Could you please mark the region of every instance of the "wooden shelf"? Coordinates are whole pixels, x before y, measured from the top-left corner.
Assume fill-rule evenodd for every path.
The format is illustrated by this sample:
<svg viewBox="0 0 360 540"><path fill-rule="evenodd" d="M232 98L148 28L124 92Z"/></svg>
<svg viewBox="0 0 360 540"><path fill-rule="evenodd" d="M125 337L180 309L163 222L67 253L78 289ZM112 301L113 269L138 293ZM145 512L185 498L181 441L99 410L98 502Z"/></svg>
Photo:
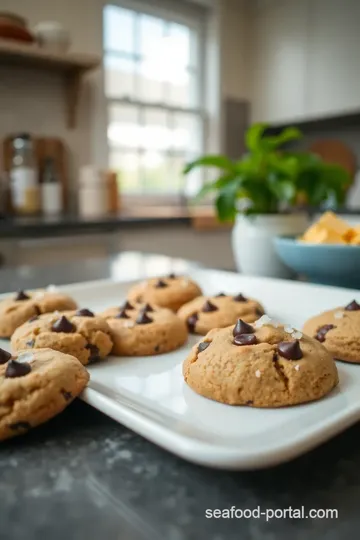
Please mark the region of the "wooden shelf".
<svg viewBox="0 0 360 540"><path fill-rule="evenodd" d="M38 69L63 73L65 80L65 98L67 121L67 125L69 129L74 128L76 124L76 114L82 78L85 73L98 67L101 61L100 57L93 55L68 53L60 54L47 51L34 44L18 44L20 43L4 40L0 40L0 66L18 66L26 68Z"/></svg>

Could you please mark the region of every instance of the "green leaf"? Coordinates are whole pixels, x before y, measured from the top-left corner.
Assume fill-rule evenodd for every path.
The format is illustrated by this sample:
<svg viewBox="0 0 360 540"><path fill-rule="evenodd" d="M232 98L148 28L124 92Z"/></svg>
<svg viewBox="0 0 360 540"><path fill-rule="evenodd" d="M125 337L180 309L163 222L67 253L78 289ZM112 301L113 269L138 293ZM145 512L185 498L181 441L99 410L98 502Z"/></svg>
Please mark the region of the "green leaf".
<svg viewBox="0 0 360 540"><path fill-rule="evenodd" d="M298 139L303 135L295 126L284 129L277 135L266 135L267 124L255 124L249 128L246 134L246 144L249 151L239 160L233 163L227 156L215 155L204 156L188 164L184 170L185 175L196 167L216 167L219 171L219 176L216 181L205 185L197 195L196 201L211 192L216 192L216 207L221 220L233 220L237 210L254 214L274 212L286 206L294 205L301 201L316 206L330 204L335 207L345 200L346 189L350 184L350 175L339 166L324 163L320 157L308 152L288 152L281 148L286 143ZM242 199L248 200L251 206L242 206L237 203Z"/></svg>
<svg viewBox="0 0 360 540"><path fill-rule="evenodd" d="M274 196L280 201L288 203L288 204L293 203L296 195L296 187L292 181L285 176L285 177L275 173L271 173L269 176L269 187Z"/></svg>
<svg viewBox="0 0 360 540"><path fill-rule="evenodd" d="M196 196L196 200L199 200L203 198L208 194L213 191L220 190L230 184L238 181L238 177L234 173L230 173L219 177L216 181L207 183L203 186ZM235 187L234 190L235 192Z"/></svg>
<svg viewBox="0 0 360 540"><path fill-rule="evenodd" d="M264 133L268 126L268 124L264 123L258 123L252 125L247 131L245 137L245 142L246 146L250 151L255 152L261 150L261 141Z"/></svg>
<svg viewBox="0 0 360 540"><path fill-rule="evenodd" d="M282 130L278 135L268 136L263 137L262 142L263 146L264 146L269 150L274 150L279 148L286 143L302 138L302 132L297 128L293 127L289 127Z"/></svg>
<svg viewBox="0 0 360 540"><path fill-rule="evenodd" d="M268 184L261 178L248 178L242 180L243 194L253 202L251 208L254 213L264 213L271 212L277 209L277 203L276 199L273 195L269 188Z"/></svg>
<svg viewBox="0 0 360 540"><path fill-rule="evenodd" d="M208 155L197 159L192 162L188 163L185 167L183 171L184 174L188 174L192 170L197 167L204 166L210 167L214 167L229 171L234 171L234 164L230 159L225 156L217 155Z"/></svg>
<svg viewBox="0 0 360 540"><path fill-rule="evenodd" d="M219 221L231 221L235 218L236 214L236 197L234 192L230 191L225 191L220 193L216 200L216 205Z"/></svg>

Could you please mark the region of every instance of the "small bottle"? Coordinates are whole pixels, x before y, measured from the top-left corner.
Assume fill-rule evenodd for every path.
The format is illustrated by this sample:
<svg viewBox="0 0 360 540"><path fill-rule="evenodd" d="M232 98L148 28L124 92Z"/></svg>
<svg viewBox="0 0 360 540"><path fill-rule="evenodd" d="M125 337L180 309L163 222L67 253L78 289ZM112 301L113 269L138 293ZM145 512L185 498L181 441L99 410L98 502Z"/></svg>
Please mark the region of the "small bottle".
<svg viewBox="0 0 360 540"><path fill-rule="evenodd" d="M107 193L106 182L104 178L104 174L95 167L91 166L84 166L80 168L79 177L79 197L78 201L79 205L79 213L81 217L88 218L102 217L107 214Z"/></svg>
<svg viewBox="0 0 360 540"><path fill-rule="evenodd" d="M61 185L58 178L55 162L53 158L49 157L45 159L41 185L42 205L42 210L45 215L56 215L62 212L62 192Z"/></svg>
<svg viewBox="0 0 360 540"><path fill-rule="evenodd" d="M12 205L15 213L28 214L33 214L38 212L40 208L39 188L32 139L27 133L13 138L12 143L13 152L12 159L12 163L10 171L10 185Z"/></svg>

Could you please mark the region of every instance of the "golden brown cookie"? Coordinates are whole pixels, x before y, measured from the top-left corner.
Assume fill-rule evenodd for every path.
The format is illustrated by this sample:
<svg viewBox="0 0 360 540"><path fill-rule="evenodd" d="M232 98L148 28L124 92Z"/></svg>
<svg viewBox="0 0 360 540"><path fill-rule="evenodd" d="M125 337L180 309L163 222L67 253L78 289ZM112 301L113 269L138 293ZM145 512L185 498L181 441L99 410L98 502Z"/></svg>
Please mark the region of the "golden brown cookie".
<svg viewBox="0 0 360 540"><path fill-rule="evenodd" d="M110 352L113 346L109 327L105 320L86 309L76 311L56 312L38 316L20 326L14 333L11 339L13 351L48 347L61 352L73 355L84 365L105 358Z"/></svg>
<svg viewBox="0 0 360 540"><path fill-rule="evenodd" d="M184 276L176 276L171 273L168 277L152 278L133 286L128 293L128 298L130 302L137 303L149 303L176 311L184 304L203 293L197 284L189 278Z"/></svg>
<svg viewBox="0 0 360 540"><path fill-rule="evenodd" d="M77 305L75 301L67 295L57 292L49 292L45 291L29 292L21 291L4 300L0 301L0 337L5 338L10 337L17 328L29 319L34 316L44 313L52 312L56 310L60 311L76 309Z"/></svg>
<svg viewBox="0 0 360 540"><path fill-rule="evenodd" d="M171 351L178 348L186 342L188 335L185 323L175 314L171 310L149 305L151 304L133 305L126 301L125 307L114 307L108 309L100 315L106 320L111 329L112 338L114 343L112 354L122 356L140 356L155 355Z"/></svg>
<svg viewBox="0 0 360 540"><path fill-rule="evenodd" d="M80 394L85 387L89 379L87 371L74 357L49 349L39 349L23 353L11 360L6 356L6 352L0 349L0 440L23 434L32 428L47 421L62 411L74 398Z"/></svg>
<svg viewBox="0 0 360 540"><path fill-rule="evenodd" d="M236 323L235 322L240 318L247 322L252 322L256 320L264 314L264 309L260 303L253 299L246 297L241 293L234 296L225 295L221 293L216 296L200 296L189 302L181 307L178 312L178 316L187 323L189 331L198 334L205 334L213 328L222 328Z"/></svg>
<svg viewBox="0 0 360 540"><path fill-rule="evenodd" d="M335 359L355 363L360 363L360 305L354 300L346 306L336 308L322 313L308 320L305 324L303 330L305 333L321 342L331 353Z"/></svg>
<svg viewBox="0 0 360 540"><path fill-rule="evenodd" d="M193 349L183 365L183 373L185 381L197 393L208 398L231 405L250 405L256 407L279 407L298 404L319 399L332 390L338 383L337 369L330 353L316 340L304 335L290 327L268 324L269 318L264 316L252 326L240 319L236 325L227 328L211 330Z"/></svg>

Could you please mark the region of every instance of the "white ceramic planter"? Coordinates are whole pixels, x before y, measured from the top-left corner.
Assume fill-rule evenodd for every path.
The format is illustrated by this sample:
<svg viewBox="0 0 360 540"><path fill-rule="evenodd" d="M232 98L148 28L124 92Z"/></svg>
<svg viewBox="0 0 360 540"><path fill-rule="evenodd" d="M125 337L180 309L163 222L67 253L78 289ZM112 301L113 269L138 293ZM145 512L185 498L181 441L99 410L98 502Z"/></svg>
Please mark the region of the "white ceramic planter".
<svg viewBox="0 0 360 540"><path fill-rule="evenodd" d="M303 213L283 215L278 214L270 215L265 215L245 216L241 214L238 215L232 232L232 244L234 257L237 269L242 273L250 275L284 278L290 277L291 273L288 269L277 256L273 246L273 237L277 235L294 235L301 234L307 227L309 223L307 214Z"/></svg>

